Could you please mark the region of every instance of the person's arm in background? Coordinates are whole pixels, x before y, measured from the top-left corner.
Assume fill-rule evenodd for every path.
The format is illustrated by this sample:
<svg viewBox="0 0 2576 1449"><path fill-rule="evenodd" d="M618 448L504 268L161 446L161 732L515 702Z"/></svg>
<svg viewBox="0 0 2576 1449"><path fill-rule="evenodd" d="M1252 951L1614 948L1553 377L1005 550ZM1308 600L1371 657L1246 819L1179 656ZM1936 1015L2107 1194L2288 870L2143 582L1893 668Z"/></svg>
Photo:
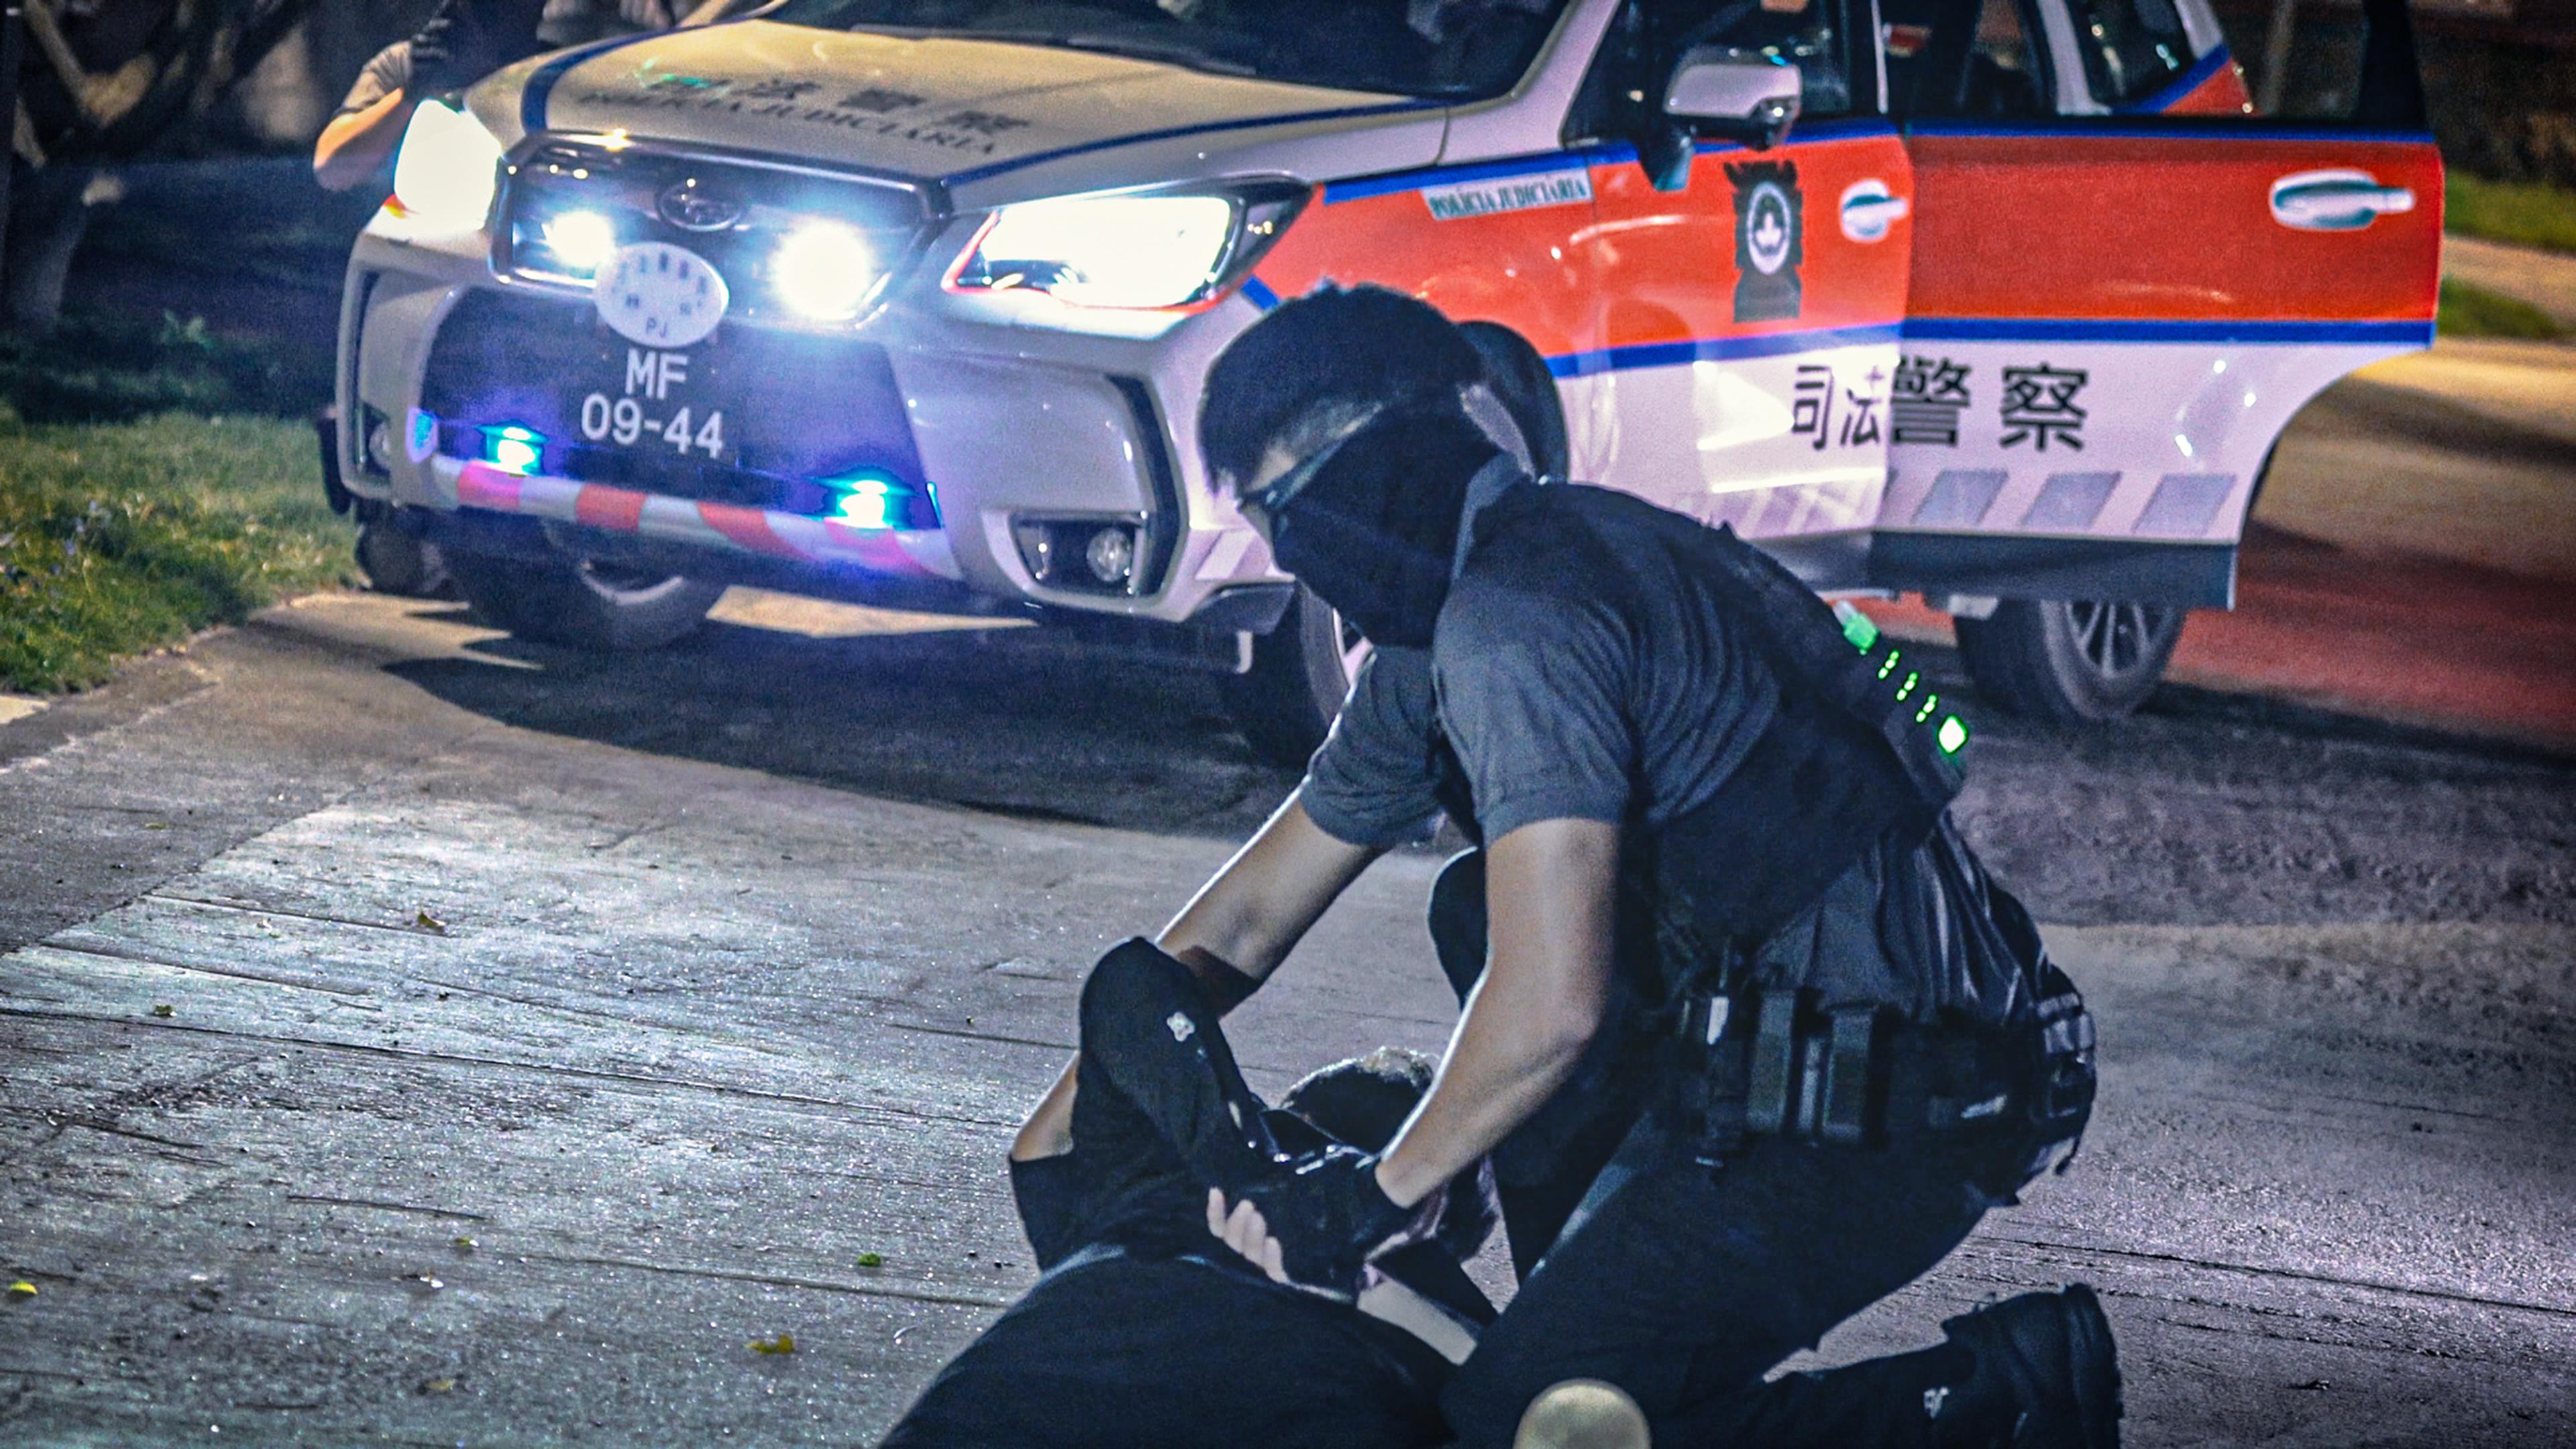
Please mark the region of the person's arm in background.
<svg viewBox="0 0 2576 1449"><path fill-rule="evenodd" d="M1200 973L1233 972L1249 984L1265 980L1347 886L1383 852L1381 848L1349 844L1326 832L1307 815L1296 793L1289 799L1161 932L1156 944ZM1070 1064L1018 1132L1009 1155L1017 1163L1069 1152L1075 1071Z"/></svg>
<svg viewBox="0 0 2576 1449"><path fill-rule="evenodd" d="M411 118L415 103L406 89L396 89L355 111L342 111L325 125L315 147L313 167L317 183L330 191L350 190L375 174L395 151Z"/></svg>
<svg viewBox="0 0 2576 1449"><path fill-rule="evenodd" d="M315 145L313 164L317 184L332 191L349 190L377 174L398 147L410 120L420 88L414 83L414 40L404 40L384 48L368 61L337 112L324 127Z"/></svg>

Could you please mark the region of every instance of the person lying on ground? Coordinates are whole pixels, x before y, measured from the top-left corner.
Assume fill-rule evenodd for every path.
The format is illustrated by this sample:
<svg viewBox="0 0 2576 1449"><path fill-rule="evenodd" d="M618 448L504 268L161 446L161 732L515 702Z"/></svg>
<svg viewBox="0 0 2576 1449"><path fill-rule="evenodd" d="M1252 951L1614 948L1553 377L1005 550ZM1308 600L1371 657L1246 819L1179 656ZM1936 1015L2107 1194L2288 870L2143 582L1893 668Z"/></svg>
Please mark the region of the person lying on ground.
<svg viewBox="0 0 2576 1449"><path fill-rule="evenodd" d="M1201 983L1179 962L1139 939L1109 952L1086 983L1081 1004L1083 1090L1066 1137L1014 1147L1013 1191L1043 1276L1033 1288L942 1371L883 1442L883 1449L1392 1449L1446 1443L1437 1395L1492 1310L1458 1265L1489 1236L1498 1216L1481 1164L1460 1175L1420 1241L1381 1262L1379 1278L1351 1304L1275 1282L1228 1247L1210 1209L1210 1185L1239 1183L1263 1159L1310 1157L1331 1144L1382 1147L1417 1104L1432 1075L1429 1057L1389 1047L1312 1072L1270 1109L1243 1082Z"/></svg>

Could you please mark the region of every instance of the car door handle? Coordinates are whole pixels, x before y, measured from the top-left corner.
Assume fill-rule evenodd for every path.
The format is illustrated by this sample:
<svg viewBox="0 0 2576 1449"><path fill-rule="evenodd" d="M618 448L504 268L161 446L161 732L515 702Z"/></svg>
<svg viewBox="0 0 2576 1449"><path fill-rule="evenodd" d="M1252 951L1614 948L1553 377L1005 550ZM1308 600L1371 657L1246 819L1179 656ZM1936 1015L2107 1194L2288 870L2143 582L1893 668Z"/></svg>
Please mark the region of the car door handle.
<svg viewBox="0 0 2576 1449"><path fill-rule="evenodd" d="M2410 188L2381 185L2370 173L2353 168L2330 168L2292 174L2275 180L2269 193L2272 218L2290 228L2319 231L2348 231L2368 227L2378 216L2413 211L2417 196Z"/></svg>
<svg viewBox="0 0 2576 1449"><path fill-rule="evenodd" d="M1911 213L1908 198L1892 194L1884 182L1871 178L1855 184L1846 190L1840 201L1840 225L1845 235L1854 241L1875 242L1885 238L1895 222L1905 219Z"/></svg>

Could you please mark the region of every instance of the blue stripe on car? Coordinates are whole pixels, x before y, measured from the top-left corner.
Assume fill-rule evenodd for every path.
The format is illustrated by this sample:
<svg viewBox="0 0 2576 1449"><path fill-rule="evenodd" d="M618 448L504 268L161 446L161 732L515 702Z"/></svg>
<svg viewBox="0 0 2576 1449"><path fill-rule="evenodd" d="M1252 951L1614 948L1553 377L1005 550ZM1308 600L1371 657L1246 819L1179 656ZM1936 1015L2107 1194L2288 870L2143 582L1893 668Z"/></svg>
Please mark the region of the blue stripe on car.
<svg viewBox="0 0 2576 1449"><path fill-rule="evenodd" d="M1553 376L1564 379L1635 369L1777 356L1806 351L1907 341L1970 341L2310 345L2323 344L2429 346L2433 324L2416 322L2132 321L2024 319L1918 319L1901 324L1811 330L1635 345L1562 354L1545 359Z"/></svg>
<svg viewBox="0 0 2576 1449"><path fill-rule="evenodd" d="M1818 349L1892 343L1899 339L1899 326L1887 325L1808 330L1747 336L1634 345L1559 355L1546 359L1550 372L1561 379L1640 368L1681 365L1686 363L1769 357Z"/></svg>
<svg viewBox="0 0 2576 1449"><path fill-rule="evenodd" d="M1637 153L1629 143L1604 143L1578 149L1360 177L1328 183L1323 200L1328 205L1439 186L1633 162ZM1894 134L1894 125L1881 119L1863 118L1854 120L1818 122L1799 128L1784 145ZM1696 144L1697 155L1746 150L1739 142L1705 139Z"/></svg>
<svg viewBox="0 0 2576 1449"><path fill-rule="evenodd" d="M2227 343L2273 345L2308 345L2321 344L2430 346L2433 330L2432 322L2264 320L2241 319L2169 320L2016 319L2010 318L1911 318L1902 326L1905 340L2139 343Z"/></svg>
<svg viewBox="0 0 2576 1449"><path fill-rule="evenodd" d="M613 37L564 51L546 62L530 75L521 94L521 123L524 131L532 133L545 129L547 105L552 89L570 69L595 57L624 47L660 37L661 32L646 31L640 33Z"/></svg>
<svg viewBox="0 0 2576 1449"><path fill-rule="evenodd" d="M2122 113L2156 113L2179 101L2208 80L2229 62L2229 53L2224 45L2215 48L2167 85L2147 97L2115 107L2115 111Z"/></svg>
<svg viewBox="0 0 2576 1449"><path fill-rule="evenodd" d="M1442 102L1423 100L1408 100L1389 104L1241 118L1113 137L1059 148L948 175L942 179L949 186L964 185L1044 163L1117 147L1253 128L1441 109Z"/></svg>

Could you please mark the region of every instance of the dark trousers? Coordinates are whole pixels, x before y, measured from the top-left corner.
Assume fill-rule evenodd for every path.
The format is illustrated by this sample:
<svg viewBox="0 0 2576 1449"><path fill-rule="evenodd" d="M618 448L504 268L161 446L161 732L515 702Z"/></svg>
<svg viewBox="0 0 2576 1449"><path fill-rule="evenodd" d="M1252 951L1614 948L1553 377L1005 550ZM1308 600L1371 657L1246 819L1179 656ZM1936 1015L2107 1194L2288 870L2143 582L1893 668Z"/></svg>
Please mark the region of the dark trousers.
<svg viewBox="0 0 2576 1449"><path fill-rule="evenodd" d="M1112 953L1085 986L1074 1132L1060 1200L1043 1205L1023 1196L1033 1238L1085 1249L1050 1271L936 1377L882 1445L889 1449L1423 1449L1444 1439L1435 1394L1448 1366L1426 1348L1350 1307L1268 1284L1205 1230L1205 1183L1235 1181L1264 1126L1263 1105L1242 1080L1215 1019L1188 974L1165 960Z"/></svg>
<svg viewBox="0 0 2576 1449"><path fill-rule="evenodd" d="M1049 1274L946 1367L882 1444L884 1449L1426 1449L1444 1439L1432 1393L1395 1366L1372 1325L1347 1307L1284 1291L1202 1263L1120 1256L1089 1262L1077 1259Z"/></svg>
<svg viewBox="0 0 2576 1449"><path fill-rule="evenodd" d="M1462 1446L1507 1446L1530 1398L1565 1378L1594 1377L1620 1385L1644 1408L1661 1446L1975 1443L1981 1428L1938 1413L1969 1364L1953 1347L1765 1382L1767 1372L1842 1321L1927 1271L1968 1235L1984 1211L1971 1153L1952 1146L1869 1152L1759 1139L1715 1169L1696 1163L1682 1144L1661 1141L1642 1092L1618 1090L1615 1065L1588 1064L1532 1141L1509 1140L1497 1154L1497 1181L1522 1287L1443 1394L1442 1406ZM1482 860L1472 853L1452 862L1435 888L1430 924L1445 968L1463 996L1485 964Z"/></svg>

